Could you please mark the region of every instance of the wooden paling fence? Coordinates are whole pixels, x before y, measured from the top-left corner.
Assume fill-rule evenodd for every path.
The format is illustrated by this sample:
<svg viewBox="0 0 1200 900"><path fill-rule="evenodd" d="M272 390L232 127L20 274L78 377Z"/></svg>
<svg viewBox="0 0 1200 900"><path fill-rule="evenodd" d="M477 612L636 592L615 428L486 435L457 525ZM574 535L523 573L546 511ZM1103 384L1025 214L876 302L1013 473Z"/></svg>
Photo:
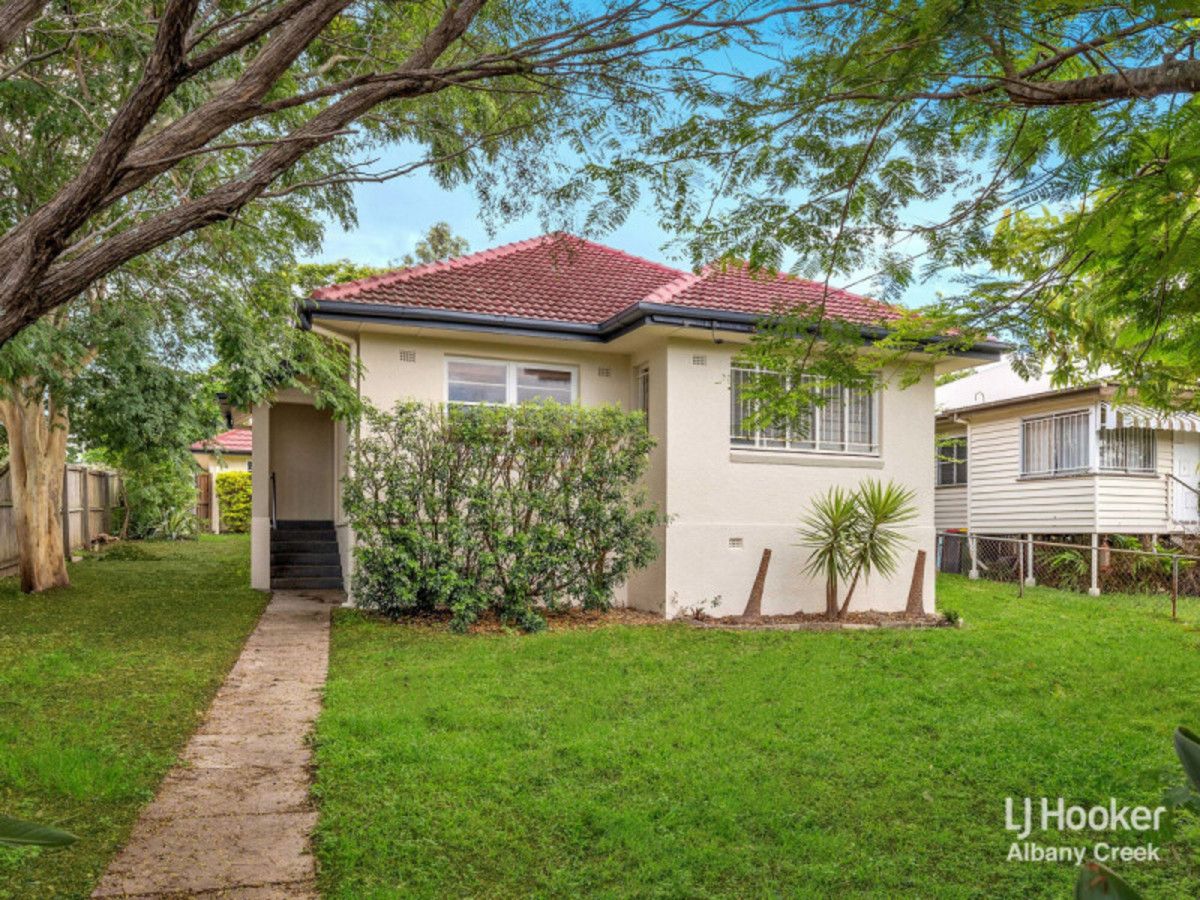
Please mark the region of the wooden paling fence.
<svg viewBox="0 0 1200 900"><path fill-rule="evenodd" d="M119 507L121 495L120 475L109 470L83 465L68 465L64 473L62 521L65 546L74 549L88 547L99 535L111 532L113 510ZM0 577L16 573L18 552L12 500L10 467L6 464L0 467Z"/></svg>

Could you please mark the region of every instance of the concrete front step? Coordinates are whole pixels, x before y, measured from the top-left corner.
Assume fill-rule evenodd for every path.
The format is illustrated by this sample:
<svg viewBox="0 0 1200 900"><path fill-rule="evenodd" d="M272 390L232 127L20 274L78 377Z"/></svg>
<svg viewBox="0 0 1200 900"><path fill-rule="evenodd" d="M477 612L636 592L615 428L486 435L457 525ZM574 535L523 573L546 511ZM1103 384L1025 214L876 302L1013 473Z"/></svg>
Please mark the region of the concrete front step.
<svg viewBox="0 0 1200 900"><path fill-rule="evenodd" d="M309 589L343 588L343 581L340 576L336 577L321 576L317 577L295 576L291 577L271 577L271 588L276 590L281 589L294 589L298 590Z"/></svg>
<svg viewBox="0 0 1200 900"><path fill-rule="evenodd" d="M314 532L291 532L282 534L273 533L271 539L272 546L283 544L308 544L320 546L337 546L337 537L331 533L327 535Z"/></svg>
<svg viewBox="0 0 1200 900"><path fill-rule="evenodd" d="M323 577L340 578L342 573L339 565L286 565L272 564L271 569L271 578L282 577Z"/></svg>
<svg viewBox="0 0 1200 900"><path fill-rule="evenodd" d="M336 549L328 550L307 550L282 552L277 550L271 553L271 565L329 565L340 566L340 556Z"/></svg>
<svg viewBox="0 0 1200 900"><path fill-rule="evenodd" d="M327 542L299 541L282 541L278 542L272 541L271 546L272 554L285 553L338 553L338 546L335 541Z"/></svg>
<svg viewBox="0 0 1200 900"><path fill-rule="evenodd" d="M334 528L334 523L329 520L285 520L281 519L276 521L276 525L277 529L291 530L293 529L314 530L328 530L332 531Z"/></svg>

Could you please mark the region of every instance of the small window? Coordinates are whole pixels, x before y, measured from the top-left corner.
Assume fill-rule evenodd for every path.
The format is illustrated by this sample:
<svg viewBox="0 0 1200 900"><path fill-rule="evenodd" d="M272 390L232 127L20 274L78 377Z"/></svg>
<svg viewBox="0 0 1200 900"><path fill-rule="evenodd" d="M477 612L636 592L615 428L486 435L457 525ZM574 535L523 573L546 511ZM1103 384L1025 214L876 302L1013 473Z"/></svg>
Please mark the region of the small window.
<svg viewBox="0 0 1200 900"><path fill-rule="evenodd" d="M457 404L479 404L512 405L519 403L552 401L566 405L574 402L576 393L576 371L569 367L490 360L452 359L447 361L447 401Z"/></svg>
<svg viewBox="0 0 1200 900"><path fill-rule="evenodd" d="M507 396L508 367L506 363L453 360L448 363L448 400L453 403L472 403L504 404L508 401Z"/></svg>
<svg viewBox="0 0 1200 900"><path fill-rule="evenodd" d="M637 368L634 377L634 410L642 412L649 420L650 400L649 391L650 387L649 374L649 367L644 365Z"/></svg>
<svg viewBox="0 0 1200 900"><path fill-rule="evenodd" d="M541 400L552 400L561 404L571 404L573 397L573 373L566 370L521 365L517 367L516 401L520 403Z"/></svg>
<svg viewBox="0 0 1200 900"><path fill-rule="evenodd" d="M247 471L250 472L252 471L252 461L248 461L247 464Z"/></svg>
<svg viewBox="0 0 1200 900"><path fill-rule="evenodd" d="M1150 473L1156 472L1156 444L1154 430L1145 428L1121 428L1119 429L1102 429L1099 434L1100 467L1102 471L1119 472Z"/></svg>
<svg viewBox="0 0 1200 900"><path fill-rule="evenodd" d="M1091 417L1089 411L1074 411L1022 420L1021 445L1021 476L1047 476L1087 472L1090 467L1091 440Z"/></svg>
<svg viewBox="0 0 1200 900"><path fill-rule="evenodd" d="M967 481L967 437L948 437L938 439L937 444L936 477L936 485L941 486L966 485Z"/></svg>

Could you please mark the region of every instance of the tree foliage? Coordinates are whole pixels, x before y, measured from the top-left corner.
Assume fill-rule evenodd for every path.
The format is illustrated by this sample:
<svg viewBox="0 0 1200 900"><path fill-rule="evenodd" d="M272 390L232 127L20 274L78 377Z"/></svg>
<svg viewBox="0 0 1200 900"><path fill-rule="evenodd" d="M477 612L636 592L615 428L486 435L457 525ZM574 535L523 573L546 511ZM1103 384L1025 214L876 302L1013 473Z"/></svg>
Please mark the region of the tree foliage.
<svg viewBox="0 0 1200 900"><path fill-rule="evenodd" d="M287 230L322 211L351 224L349 185L426 169L444 185L475 181L486 206L504 215L529 209L536 197L558 210L587 196L553 189L560 169L585 166L628 134L648 134L680 72L699 69L699 54L741 39L793 8L754 0L695 0L669 5L640 0L598 4L551 0L417 0L401 4L342 0L235 0L215 4L172 0L153 8L123 0L86 0L66 6L30 0L8 0L0 6L0 159L0 343L143 255L214 228L240 232L262 216ZM384 145L409 149L408 161L386 171L372 166Z"/></svg>
<svg viewBox="0 0 1200 900"><path fill-rule="evenodd" d="M755 57L732 79L685 75L679 82L689 101L686 113L605 172L616 195L648 180L666 223L700 264L725 255L768 268L785 268L833 287L856 287L891 299L937 275L951 282L950 297L926 297L921 312L890 323L895 335L879 352L896 357L938 335L957 334L961 343L996 333L1016 341L1028 367L1047 359L1064 381L1106 362L1153 401L1191 403L1200 354L1196 267L1200 63L1195 54L1200 29L1193 4L1172 2L1116 6L1084 0L1005 0L959 3L870 0L799 11L787 18L786 44ZM825 312L822 304L784 325L799 337L792 358L811 357L816 337L803 330L804 320ZM955 346L942 341L932 358Z"/></svg>
<svg viewBox="0 0 1200 900"><path fill-rule="evenodd" d="M411 266L439 261L463 255L469 251L468 241L460 236L455 234L447 222L441 221L433 224L415 246L413 253L405 254L402 261L404 266Z"/></svg>
<svg viewBox="0 0 1200 900"><path fill-rule="evenodd" d="M452 610L454 627L464 629L486 610L495 610L503 620L531 631L545 627L537 608L579 604L588 609L608 609L616 587L658 554L652 532L662 519L646 502L639 485L653 443L640 416L613 407L587 408L541 403L509 407L434 407L401 402L391 413L368 411L362 435L354 444L352 473L345 481L344 504L356 536L354 592L358 604L392 615L443 608Z"/></svg>

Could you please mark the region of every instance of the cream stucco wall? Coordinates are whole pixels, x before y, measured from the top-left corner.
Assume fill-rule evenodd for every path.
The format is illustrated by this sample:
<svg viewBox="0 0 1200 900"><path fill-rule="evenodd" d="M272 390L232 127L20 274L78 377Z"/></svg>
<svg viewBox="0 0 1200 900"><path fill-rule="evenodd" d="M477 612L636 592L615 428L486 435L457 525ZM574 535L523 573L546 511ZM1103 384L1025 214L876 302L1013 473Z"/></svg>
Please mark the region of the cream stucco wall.
<svg viewBox="0 0 1200 900"><path fill-rule="evenodd" d="M380 332L361 334L358 344L364 369L361 393L373 403L385 408L404 398L440 403L445 397L445 368L447 357L471 356L574 365L578 368L580 403L631 405L633 371L645 364L650 372L650 429L657 441L646 479L646 494L671 520L658 536L664 551L655 563L631 577L626 597L628 604L670 615L720 598L719 615L742 611L764 547L774 551L763 603L767 613L823 609L823 586L800 575L805 554L795 546L798 520L814 496L836 484L853 487L866 477L893 478L918 492L918 512L899 571L890 583L877 579L858 589L858 608L903 609L917 548L927 549L926 606L933 608L933 474L927 455L933 440L932 378L904 391L895 386L882 392L880 459L730 450L728 370L739 344L661 337L621 354L563 342L554 346L521 345ZM730 550L729 542L740 536L743 549ZM696 355L706 356L706 366L692 364Z"/></svg>
<svg viewBox="0 0 1200 900"><path fill-rule="evenodd" d="M854 607L894 610L904 608L917 549L926 549L925 606L933 609L934 471L929 459L934 429L932 376L907 389L888 386L880 396L880 458L730 449L729 371L740 344L668 329L640 329L627 338L606 345L379 327L354 331L347 340L363 365L360 386L363 398L384 409L405 398L438 403L445 401L447 358L462 356L569 365L577 368L579 401L586 405L613 403L628 408L633 404L633 372L644 364L650 371L650 429L657 442L644 483L648 497L670 520L658 536L663 552L655 563L633 575L617 602L671 615L720 599L717 615L742 612L764 547L774 551L764 597L765 613L823 610L823 585L800 574L806 553L796 546L798 521L814 497L834 485L854 487L867 477L894 479L916 491L918 510L897 572L891 580L875 579L859 587ZM252 544L256 587L269 582L269 513L266 478L286 439L277 421L284 404L255 408L255 536ZM345 572L349 575L352 537L335 500ZM341 482L348 436L336 427L331 440ZM730 538L741 538L741 549L731 549ZM270 434L269 453L259 435ZM696 356L705 356L705 366L693 364Z"/></svg>
<svg viewBox="0 0 1200 900"><path fill-rule="evenodd" d="M796 545L798 522L815 497L836 485L853 488L867 478L895 481L915 491L917 516L905 530L909 539L893 579L875 578L858 589L852 609L901 610L905 605L917 549L926 549L925 606L934 608L933 560L934 525L933 470L928 460L934 429L932 376L905 390L893 385L880 391L880 456L876 458L730 448L729 367L738 350L737 344L677 340L667 346L667 486L666 600L668 616L701 605L717 614L739 614L745 606L764 548L773 550L763 600L764 614L824 610L824 585L801 574L807 553Z"/></svg>

